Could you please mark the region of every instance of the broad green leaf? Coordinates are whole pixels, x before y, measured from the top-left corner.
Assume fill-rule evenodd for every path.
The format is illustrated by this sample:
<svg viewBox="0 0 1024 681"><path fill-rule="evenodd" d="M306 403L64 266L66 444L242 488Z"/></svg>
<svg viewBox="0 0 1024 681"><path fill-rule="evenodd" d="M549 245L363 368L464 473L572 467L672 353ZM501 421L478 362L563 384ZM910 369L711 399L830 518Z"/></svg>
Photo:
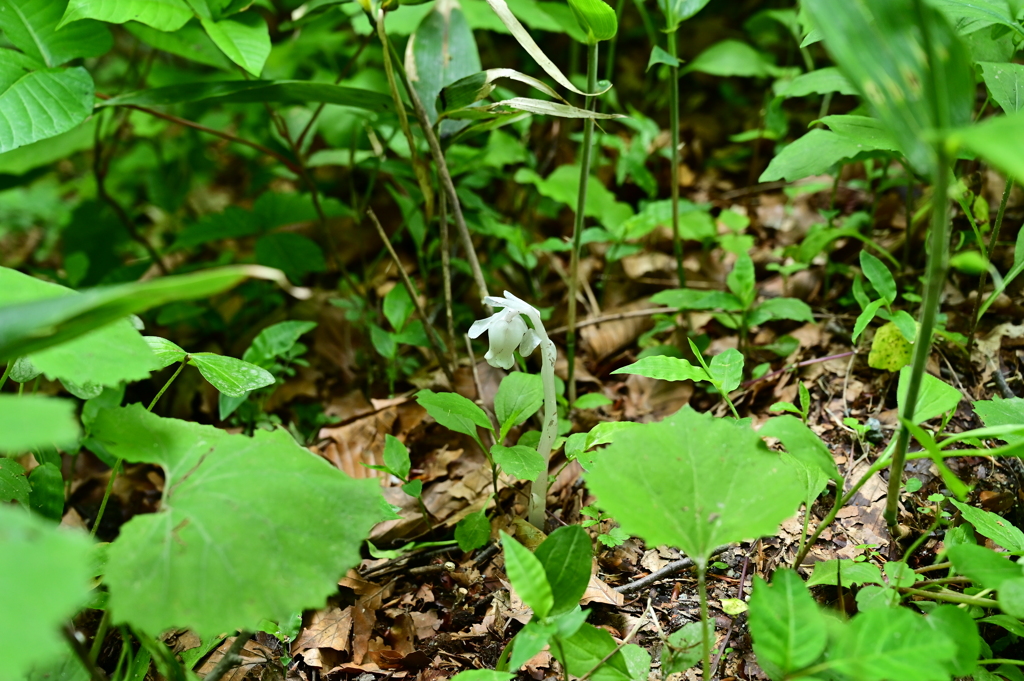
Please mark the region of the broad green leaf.
<svg viewBox="0 0 1024 681"><path fill-rule="evenodd" d="M429 390L421 390L416 397L417 401L438 423L453 431L471 436L479 442L479 437L476 428L481 427L487 430L492 430L490 420L480 407L475 404L469 399L455 393L435 393Z"/></svg>
<svg viewBox="0 0 1024 681"><path fill-rule="evenodd" d="M75 128L91 114L93 103L93 81L88 72L81 67L57 68L28 72L0 92L0 154L17 148L59 135ZM0 17L4 14L0 3Z"/></svg>
<svg viewBox="0 0 1024 681"><path fill-rule="evenodd" d="M213 100L225 103L303 103L314 102L340 105L372 110L394 110L390 96L373 91L330 84L305 81L271 81L263 80L241 81L228 80L168 86L129 93L101 102L97 106L163 106L171 104Z"/></svg>
<svg viewBox="0 0 1024 681"><path fill-rule="evenodd" d="M755 577L749 607L749 625L758 662L774 678L782 678L809 666L817 660L824 651L827 641L827 628L820 610L800 577L792 570L784 569L775 571L770 587L761 577Z"/></svg>
<svg viewBox="0 0 1024 681"><path fill-rule="evenodd" d="M110 23L121 24L131 21L136 21L162 31L176 32L192 18L193 12L184 0L70 0L61 22L61 26L84 19L94 19Z"/></svg>
<svg viewBox="0 0 1024 681"><path fill-rule="evenodd" d="M580 525L569 525L557 529L548 536L534 552L535 557L539 560L543 567L553 595L553 605L548 615L555 616L573 610L579 603L590 581L593 555L590 537Z"/></svg>
<svg viewBox="0 0 1024 681"><path fill-rule="evenodd" d="M32 510L41 516L57 522L61 520L63 515L65 499L64 490L65 486L60 469L54 463L46 462L33 469L28 476L28 481L30 488L29 505Z"/></svg>
<svg viewBox="0 0 1024 681"><path fill-rule="evenodd" d="M154 370L164 368L172 364L180 362L184 359L186 354L184 350L169 340L160 337L150 336L145 336L144 339L149 347L155 358Z"/></svg>
<svg viewBox="0 0 1024 681"><path fill-rule="evenodd" d="M618 30L618 22L615 10L602 0L568 0L569 6L580 27L587 36L587 42L591 44L612 39Z"/></svg>
<svg viewBox="0 0 1024 681"><path fill-rule="evenodd" d="M291 351L301 336L312 330L318 325L314 322L300 321L284 321L264 328L257 336L243 355L242 360L267 368L271 366L276 358L280 357Z"/></svg>
<svg viewBox="0 0 1024 681"><path fill-rule="evenodd" d="M774 87L776 96L791 98L804 97L813 94L824 95L830 93L837 93L847 95L856 95L856 91L838 68L834 67L826 67L802 74L789 81L778 81Z"/></svg>
<svg viewBox="0 0 1024 681"><path fill-rule="evenodd" d="M786 468L777 454L772 454L749 425L695 412L688 406L659 423L643 424L617 434L613 443L598 456L586 480L603 508L619 521L625 531L643 538L651 545L665 544L678 547L700 564L718 545L774 533L781 521L793 514L805 494L793 470Z"/></svg>
<svg viewBox="0 0 1024 681"><path fill-rule="evenodd" d="M662 672L666 675L683 672L700 662L703 648L702 644L701 623L697 622L690 622L671 634L668 638L662 654ZM708 631L709 637L714 635L712 631Z"/></svg>
<svg viewBox="0 0 1024 681"><path fill-rule="evenodd" d="M553 647L552 652L558 660L564 664L569 674L579 677L597 668L590 678L594 681L636 681L627 663L623 650L617 650L618 646L607 631L585 623L573 636L560 641L560 645ZM641 678L647 678L645 673Z"/></svg>
<svg viewBox="0 0 1024 681"><path fill-rule="evenodd" d="M801 321L813 324L814 318L813 313L809 305L803 301L795 298L770 298L757 306L748 318L748 324L753 327L772 320L784 320Z"/></svg>
<svg viewBox="0 0 1024 681"><path fill-rule="evenodd" d="M239 359L210 353L191 353L189 357L189 363L197 367L204 377L220 392L231 397L241 397L254 390L273 384L275 380L272 374L262 368Z"/></svg>
<svg viewBox="0 0 1024 681"><path fill-rule="evenodd" d="M973 409L987 427L1004 426L1024 426L1024 398L1015 397L1008 399L973 401ZM998 437L1009 445L1024 441L1024 434L1005 434Z"/></svg>
<svg viewBox="0 0 1024 681"><path fill-rule="evenodd" d="M977 624L967 610L946 604L929 611L925 618L926 623L941 635L955 643L956 653L949 666L950 673L956 677L968 676L976 670L981 648L981 642Z"/></svg>
<svg viewBox="0 0 1024 681"><path fill-rule="evenodd" d="M401 331L404 327L406 322L414 310L414 304L406 288L403 285L399 284L393 287L384 297L382 306L385 317L396 332Z"/></svg>
<svg viewBox="0 0 1024 681"><path fill-rule="evenodd" d="M229 59L240 66L258 79L271 49L271 44L268 26L259 12L249 11L230 18L217 21L201 17L201 24L211 39Z"/></svg>
<svg viewBox="0 0 1024 681"><path fill-rule="evenodd" d="M681 60L675 57L659 46L655 45L652 50L647 66L646 71L650 71L651 67L657 64L664 64L670 66L678 67L682 64Z"/></svg>
<svg viewBox="0 0 1024 681"><path fill-rule="evenodd" d="M996 624L1017 636L1024 637L1024 624L1017 619L1004 614L996 614L977 620L980 622Z"/></svg>
<svg viewBox="0 0 1024 681"><path fill-rule="evenodd" d="M811 577L807 581L807 586L832 585L854 586L866 583L880 584L884 583L881 572L874 564L853 561L846 559L820 561L815 564Z"/></svg>
<svg viewBox="0 0 1024 681"><path fill-rule="evenodd" d="M492 445L491 454L495 462L508 474L520 480L534 481L547 471L546 460L536 449L521 445L507 447L500 445Z"/></svg>
<svg viewBox="0 0 1024 681"><path fill-rule="evenodd" d="M283 621L296 611L323 605L327 596L337 591L337 579L360 560L360 544L380 516L379 493L373 480L355 481L298 445L287 431L258 431L251 438L210 427L152 415L139 405L102 411L93 422L92 435L113 454L128 461L159 464L167 479L161 511L130 519L110 548L106 576L115 623L126 621L155 633L173 627L188 627L203 635L256 626L262 618ZM253 545L274 556L272 571L264 561L252 559Z"/></svg>
<svg viewBox="0 0 1024 681"><path fill-rule="evenodd" d="M839 67L899 144L905 155L919 172L930 173L936 163L930 136L935 132L970 123L975 96L974 75L969 53L941 13L928 4L914 0L851 0L839 3L828 0L811 0L801 5L824 37L826 46Z"/></svg>
<svg viewBox="0 0 1024 681"><path fill-rule="evenodd" d="M827 446L809 427L798 418L788 415L784 415L767 420L757 433L762 437L773 437L781 441L786 450L806 467L818 469L828 478L838 481L843 479Z"/></svg>
<svg viewBox="0 0 1024 681"><path fill-rule="evenodd" d="M6 38L25 54L51 68L56 67L76 58L100 56L111 49L113 42L108 29L99 22L88 20L58 29L59 24L67 6L67 0L0 0L0 29Z"/></svg>
<svg viewBox="0 0 1024 681"><path fill-rule="evenodd" d="M913 347L907 340L897 325L891 321L879 327L875 334L868 357L868 364L872 368L894 372L899 371L908 365L911 360Z"/></svg>
<svg viewBox="0 0 1024 681"><path fill-rule="evenodd" d="M1017 25L1009 11L1007 0L931 0L931 4L942 11L956 28L961 35L972 33L989 26L996 25L1006 26L1021 35L1021 27Z"/></svg>
<svg viewBox="0 0 1024 681"><path fill-rule="evenodd" d="M454 535L460 549L465 552L480 548L487 544L491 533L491 525L484 511L469 514L457 523Z"/></svg>
<svg viewBox="0 0 1024 681"><path fill-rule="evenodd" d="M709 365L710 375L724 393L730 393L738 387L742 379L744 360L742 353L734 348L730 348L713 357Z"/></svg>
<svg viewBox="0 0 1024 681"><path fill-rule="evenodd" d="M503 440L509 429L522 424L536 413L543 404L543 384L540 375L521 372L513 372L503 378L495 397L494 407L501 431L499 439Z"/></svg>
<svg viewBox="0 0 1024 681"><path fill-rule="evenodd" d="M262 237L256 242L255 249L257 263L283 271L293 283L299 283L310 273L325 272L327 268L322 249L312 240L302 235L290 232L275 232Z"/></svg>
<svg viewBox="0 0 1024 681"><path fill-rule="evenodd" d="M17 454L41 448L54 447L61 449L69 448L75 444L80 434L80 427L75 414L75 403L71 400L35 395L24 395L2 394L0 398L0 453Z"/></svg>
<svg viewBox="0 0 1024 681"><path fill-rule="evenodd" d="M998 593L998 599L999 605L1003 612L1015 618L1020 619L1024 618L1024 577L1004 581L1002 587Z"/></svg>
<svg viewBox="0 0 1024 681"><path fill-rule="evenodd" d="M695 289L673 289L660 292L651 297L652 302L683 310L700 310L719 309L727 311L739 311L743 310L743 305L735 295L722 291L703 291Z"/></svg>
<svg viewBox="0 0 1024 681"><path fill-rule="evenodd" d="M695 366L685 359L670 357L662 355L645 357L630 365L614 370L612 374L633 374L661 380L678 381L684 380L705 381L711 380L707 372L701 366Z"/></svg>
<svg viewBox="0 0 1024 681"><path fill-rule="evenodd" d="M584 410L595 409L606 406L612 405L613 401L601 393L596 392L589 393L578 398L572 405L574 409Z"/></svg>
<svg viewBox="0 0 1024 681"><path fill-rule="evenodd" d="M405 66L432 124L437 121L437 98L443 88L481 71L481 63L475 40L458 0L438 0L433 9L423 20L410 38L411 47L406 50Z"/></svg>
<svg viewBox="0 0 1024 681"><path fill-rule="evenodd" d="M1024 66L1011 63L1003 63L983 62L978 64L981 69L983 79L992 99L996 101L1006 114L1016 113L1024 109Z"/></svg>
<svg viewBox="0 0 1024 681"><path fill-rule="evenodd" d="M16 501L23 505L28 505L31 488L26 478L25 471L18 462L10 458L0 457L0 502Z"/></svg>
<svg viewBox="0 0 1024 681"><path fill-rule="evenodd" d="M202 28L198 20L192 20L179 30L172 33L158 30L137 22L127 22L123 27L126 31L145 43L155 48L194 62L199 63L226 71L234 71L235 67L217 47Z"/></svg>
<svg viewBox="0 0 1024 681"><path fill-rule="evenodd" d="M980 546L969 544L962 544L947 547L946 554L958 573L967 577L982 587L990 589L1000 589L1004 581L1024 577L1024 567L1008 559L1006 555L997 553L990 549Z"/></svg>
<svg viewBox="0 0 1024 681"><path fill-rule="evenodd" d="M544 179L531 169L521 168L514 174L514 181L521 184L529 183L534 184L541 195L570 207L576 208L580 179L580 167L576 165L564 165L559 167ZM615 195L595 176L589 176L587 184L587 195L584 214L596 218L609 229L613 229L632 215L633 211L629 205L618 201Z"/></svg>
<svg viewBox="0 0 1024 681"><path fill-rule="evenodd" d="M864 274L881 297L890 304L895 301L897 294L896 282L888 268L880 259L869 253L865 248L860 251L860 265Z"/></svg>
<svg viewBox="0 0 1024 681"><path fill-rule="evenodd" d="M847 676L862 681L880 681L894 679L905 681L946 681L951 677L947 668L956 657L956 644L943 634L931 628L922 616L903 608L871 609L854 617L849 624L839 630L840 634L831 647L829 661L830 666Z"/></svg>
<svg viewBox="0 0 1024 681"><path fill-rule="evenodd" d="M0 677L13 681L22 679L33 665L50 662L67 648L60 634L60 627L77 612L88 596L92 574L90 559L91 543L85 534L69 528L60 528L35 516L23 509L1 504L0 509L0 584L5 585L3 591L3 613L0 617L0 659L4 659Z"/></svg>
<svg viewBox="0 0 1024 681"><path fill-rule="evenodd" d="M641 239L660 226L670 227L672 223L672 200L657 200L646 203L639 212L610 229L615 238L621 241ZM679 203L679 230L681 239L706 242L718 238L714 220L708 211L707 206L698 204L682 199ZM701 291L693 289L678 289L694 294L723 294L718 291Z"/></svg>
<svg viewBox="0 0 1024 681"><path fill-rule="evenodd" d="M515 637L511 654L508 664L510 670L518 670L528 661L543 650L557 630L553 624L541 622L535 618L529 621Z"/></svg>
<svg viewBox="0 0 1024 681"><path fill-rule="evenodd" d="M855 343L857 340L877 314L879 310L886 302L880 298L873 301L866 306L858 316L855 322L852 339Z"/></svg>
<svg viewBox="0 0 1024 681"><path fill-rule="evenodd" d="M502 532L501 541L504 552L506 573L512 585L523 602L532 609L537 618L545 618L550 612L554 602L551 586L547 580L544 567L533 553L508 534Z"/></svg>
<svg viewBox="0 0 1024 681"><path fill-rule="evenodd" d="M93 289L71 296L68 289L48 284L6 268L0 268L0 346L0 362L31 354L34 363L43 371L44 348L64 343L112 323L127 324L122 318L174 301L206 298L231 288L250 276L285 283L279 271L257 266L233 266L184 275L166 277L143 282ZM123 353L132 346L120 339L107 343ZM150 365L154 360L143 340L137 337Z"/></svg>
<svg viewBox="0 0 1024 681"><path fill-rule="evenodd" d="M978 124L955 131L950 138L951 144L957 144L980 156L986 161L1019 181L1024 179L1024 135L1024 111L1002 116L991 117Z"/></svg>
<svg viewBox="0 0 1024 681"><path fill-rule="evenodd" d="M732 293L740 300L744 307L749 307L754 301L756 294L755 269L751 257L746 253L742 253L737 259L732 271L727 276L726 283Z"/></svg>
<svg viewBox="0 0 1024 681"><path fill-rule="evenodd" d="M940 379L925 373L922 378L917 401L913 411L912 423L919 424L956 409L963 396L960 391ZM911 367L904 367L900 372L899 380L897 388L897 402L901 416L906 414L909 406L904 404L909 386Z"/></svg>
<svg viewBox="0 0 1024 681"><path fill-rule="evenodd" d="M681 73L700 72L717 76L730 76L763 78L779 74L779 70L767 55L758 51L745 42L727 39L715 43L696 57L683 69Z"/></svg>
<svg viewBox="0 0 1024 681"><path fill-rule="evenodd" d="M964 519L968 522L981 534L1015 554L1024 554L1024 533L1007 520L997 514L972 507L962 502L950 499L951 503L959 509Z"/></svg>
<svg viewBox="0 0 1024 681"><path fill-rule="evenodd" d="M411 463L409 451L403 443L395 437L389 434L385 434L385 445L383 453L384 464L391 473L402 480L407 480L411 469Z"/></svg>
<svg viewBox="0 0 1024 681"><path fill-rule="evenodd" d="M790 182L809 177L828 173L832 167L842 162L853 160L865 152L875 151L831 131L814 129L786 146L771 161L759 178L760 182L784 180Z"/></svg>
<svg viewBox="0 0 1024 681"><path fill-rule="evenodd" d="M412 497L419 498L422 496L423 485L423 481L419 479L414 479L401 485L402 491Z"/></svg>

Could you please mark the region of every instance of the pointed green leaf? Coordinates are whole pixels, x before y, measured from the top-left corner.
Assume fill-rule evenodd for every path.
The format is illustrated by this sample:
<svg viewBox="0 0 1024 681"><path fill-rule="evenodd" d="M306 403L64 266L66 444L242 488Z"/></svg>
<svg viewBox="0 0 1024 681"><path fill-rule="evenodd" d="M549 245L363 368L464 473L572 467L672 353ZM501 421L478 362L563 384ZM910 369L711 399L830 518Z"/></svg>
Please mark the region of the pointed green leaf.
<svg viewBox="0 0 1024 681"><path fill-rule="evenodd" d="M0 93L0 154L32 143L59 135L75 128L91 114L93 103L93 80L84 68L77 67L65 69L47 69L27 73Z"/></svg>
<svg viewBox="0 0 1024 681"><path fill-rule="evenodd" d="M881 572L876 565L870 563L856 562L846 559L834 559L815 563L811 577L807 580L807 586L832 585L854 586L866 583L884 584Z"/></svg>
<svg viewBox="0 0 1024 681"><path fill-rule="evenodd" d="M922 377L917 403L914 408L912 422L918 424L939 416L956 409L963 396L958 389L929 374L925 373ZM909 405L904 404L909 386L911 367L904 367L900 372L899 380L897 388L897 402L901 416L905 414Z"/></svg>
<svg viewBox="0 0 1024 681"><path fill-rule="evenodd" d="M906 681L946 681L951 677L947 668L956 657L956 644L943 634L933 629L925 622L924 617L904 608L869 609L859 614L840 630L841 634L832 646L829 659L830 666L848 677L864 681L881 681L891 679Z"/></svg>
<svg viewBox="0 0 1024 681"><path fill-rule="evenodd" d="M701 367L695 366L685 359L670 357L662 355L656 355L643 358L630 365L614 370L612 374L633 374L661 380L678 381L684 380L705 381L710 381L710 375Z"/></svg>
<svg viewBox="0 0 1024 681"><path fill-rule="evenodd" d="M775 571L770 587L761 577L755 577L749 607L749 619L754 648L759 662L773 678L782 678L809 666L821 656L827 643L827 631L824 618L802 579L792 570L784 569Z"/></svg>
<svg viewBox="0 0 1024 681"><path fill-rule="evenodd" d="M120 537L110 546L106 576L114 622L131 621L133 625L155 633L173 627L190 627L202 635L238 629L252 629L264 618L280 622L301 609L320 607L337 588L337 579L360 560L360 544L380 515L380 494L373 480L355 481L298 445L287 431L257 431L253 438L229 434L213 427L157 417L138 405L101 411L93 424L93 436L113 454L129 461L162 465L167 480L160 512L136 516L122 527ZM272 571L265 562L251 559L254 544L275 557Z"/></svg>
<svg viewBox="0 0 1024 681"><path fill-rule="evenodd" d="M757 326L772 320L784 320L801 321L807 323L814 323L813 312L809 305L800 299L780 297L766 300L755 308L748 318L748 326Z"/></svg>
<svg viewBox="0 0 1024 681"><path fill-rule="evenodd" d="M859 255L861 268L864 274L881 297L890 304L895 301L897 293L896 283L889 269L880 259L869 253L866 249L862 249Z"/></svg>
<svg viewBox="0 0 1024 681"><path fill-rule="evenodd" d="M402 442L390 434L385 434L385 445L383 455L385 467L394 475L402 480L407 480L411 469L411 463L409 451Z"/></svg>
<svg viewBox="0 0 1024 681"><path fill-rule="evenodd" d="M592 565L593 553L590 537L584 529L578 525L571 525L556 529L537 548L534 554L543 566L553 594L553 604L549 616L555 616L573 610L579 603L590 581Z"/></svg>
<svg viewBox="0 0 1024 681"><path fill-rule="evenodd" d="M249 11L230 18L217 21L201 17L201 22L208 35L227 57L254 76L259 77L271 49L271 44L268 26L260 14L254 11Z"/></svg>
<svg viewBox="0 0 1024 681"><path fill-rule="evenodd" d="M787 451L807 467L819 469L827 478L839 481L843 479L827 446L804 422L794 416L784 415L768 420L757 433L762 437L771 437L779 439Z"/></svg>
<svg viewBox="0 0 1024 681"><path fill-rule="evenodd" d="M219 355L212 353L191 353L189 357L189 363L197 367L204 377L220 392L231 397L241 397L254 390L274 384L274 375L262 368L239 359Z"/></svg>
<svg viewBox="0 0 1024 681"><path fill-rule="evenodd" d="M479 436L475 428L480 427L490 431L492 427L489 419L482 409L475 404L469 399L455 393L435 393L429 390L421 390L416 397L417 401L437 422L453 431L469 435L479 442Z"/></svg>
<svg viewBox="0 0 1024 681"><path fill-rule="evenodd" d="M520 480L534 481L547 471L546 460L536 449L521 445L507 447L500 445L494 445L491 449L491 454L496 464L500 466L504 472Z"/></svg>
<svg viewBox="0 0 1024 681"><path fill-rule="evenodd" d="M88 19L94 19L110 23L121 24L131 21L136 21L162 31L174 32L186 24L193 16L191 8L182 0L70 0L61 22L62 27L72 22Z"/></svg>
<svg viewBox="0 0 1024 681"><path fill-rule="evenodd" d="M532 609L535 615L540 618L546 617L550 612L554 601L551 587L547 580L544 568L534 554L508 534L502 532L501 537L502 546L504 550L506 573L512 585L523 602Z"/></svg>
<svg viewBox="0 0 1024 681"><path fill-rule="evenodd" d="M52 68L59 66L75 58L100 56L110 50L113 44L109 30L100 22L88 20L57 29L68 3L63 0L0 0L0 29L8 40L30 57Z"/></svg>
<svg viewBox="0 0 1024 681"><path fill-rule="evenodd" d="M857 340L877 314L879 309L886 303L883 299L877 299L868 304L858 316L855 323L852 339L855 343Z"/></svg>
<svg viewBox="0 0 1024 681"><path fill-rule="evenodd" d="M487 544L491 533L491 525L484 511L480 511L468 515L458 522L455 529L455 538L461 551L467 552L480 548Z"/></svg>
<svg viewBox="0 0 1024 681"><path fill-rule="evenodd" d="M972 525L980 533L1015 554L1024 554L1024 533L1004 518L994 513L975 508L956 500L950 500L952 504L959 509L964 519Z"/></svg>
<svg viewBox="0 0 1024 681"><path fill-rule="evenodd" d="M557 630L553 624L543 624L537 619L531 619L515 637L513 645L512 653L509 659L509 669L518 671L521 666L543 650Z"/></svg>
<svg viewBox="0 0 1024 681"><path fill-rule="evenodd" d="M587 36L587 42L591 44L612 39L616 34L618 27L618 20L615 10L602 0L568 0L569 6L580 27Z"/></svg>
<svg viewBox="0 0 1024 681"><path fill-rule="evenodd" d="M314 322L300 321L284 321L267 327L260 332L243 355L241 359L268 369L275 359L282 356L291 351L298 341L300 337L312 330L318 325Z"/></svg>
<svg viewBox="0 0 1024 681"><path fill-rule="evenodd" d="M495 398L495 411L501 430L501 440L506 435L509 429L522 424L536 413L543 404L543 385L540 375L515 372L503 377Z"/></svg>
<svg viewBox="0 0 1024 681"><path fill-rule="evenodd" d="M0 502L7 502L14 501L27 506L29 502L29 496L31 489L22 466L15 459L0 457Z"/></svg>
<svg viewBox="0 0 1024 681"><path fill-rule="evenodd" d="M986 427L1003 426L1024 426L1024 398L1015 397L1010 399L988 400L975 401L972 406L974 410L982 420ZM1024 434L1006 434L998 437L1009 445L1024 441Z"/></svg>
<svg viewBox="0 0 1024 681"><path fill-rule="evenodd" d="M634 676L627 662L624 648L620 650L609 633L590 624L584 623L574 635L560 642L551 652L563 663L571 675L579 677L597 668L590 678L594 681L635 681L639 678L646 679L648 675Z"/></svg>
<svg viewBox="0 0 1024 681"><path fill-rule="evenodd" d="M155 362L154 369L160 369L182 361L186 354L184 350L172 342L163 338L152 336L145 336L144 339L155 357Z"/></svg>
<svg viewBox="0 0 1024 681"><path fill-rule="evenodd" d="M946 554L953 565L957 573L968 577L979 585L985 588L998 590L1006 580L1024 577L1024 567L1008 559L1006 554L1001 554L985 547L969 544L962 544L947 547Z"/></svg>
<svg viewBox="0 0 1024 681"><path fill-rule="evenodd" d="M63 515L65 500L64 490L65 486L60 469L54 463L45 462L32 470L28 476L28 480L30 488L29 505L32 510L44 518L59 522Z"/></svg>
<svg viewBox="0 0 1024 681"><path fill-rule="evenodd" d="M983 78L991 96L1000 106L1006 114L1016 113L1024 109L1024 65L1005 63L982 62L977 65L981 68Z"/></svg>
<svg viewBox="0 0 1024 681"><path fill-rule="evenodd" d="M730 393L738 387L742 379L744 360L742 353L734 348L730 348L713 357L709 365L710 375L724 393Z"/></svg>
<svg viewBox="0 0 1024 681"><path fill-rule="evenodd" d="M749 254L742 253L737 259L733 269L727 277L727 284L731 292L740 300L744 307L749 307L756 297L756 288L754 264Z"/></svg>
<svg viewBox="0 0 1024 681"><path fill-rule="evenodd" d="M473 33L457 0L438 0L433 9L423 20L410 38L411 46L406 52L405 66L432 123L437 121L437 98L443 88L481 71L481 63Z"/></svg>

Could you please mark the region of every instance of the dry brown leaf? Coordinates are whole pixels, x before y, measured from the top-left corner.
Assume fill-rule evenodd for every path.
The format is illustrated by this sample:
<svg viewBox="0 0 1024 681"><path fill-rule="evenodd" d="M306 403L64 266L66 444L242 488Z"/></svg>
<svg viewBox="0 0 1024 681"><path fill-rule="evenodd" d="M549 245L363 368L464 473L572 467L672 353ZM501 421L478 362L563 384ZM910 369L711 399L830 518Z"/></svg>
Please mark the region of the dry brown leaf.
<svg viewBox="0 0 1024 681"><path fill-rule="evenodd" d="M309 625L301 633L292 646L292 655L310 648L331 648L338 651L345 652L350 649L350 637L352 629L352 606L342 609L335 607L320 611L314 613Z"/></svg>
<svg viewBox="0 0 1024 681"><path fill-rule="evenodd" d="M623 594L617 592L596 576L592 575L587 588L581 600L581 605L586 605L592 603L601 603L616 606L621 606L625 603Z"/></svg>
<svg viewBox="0 0 1024 681"><path fill-rule="evenodd" d="M225 681L242 681L248 674L259 666L275 658L273 652L253 639L246 642L239 655L243 659L238 666L230 670L221 678ZM199 676L204 676L210 673L216 665L223 657L234 642L236 637L230 637L225 639L207 659L198 671Z"/></svg>
<svg viewBox="0 0 1024 681"><path fill-rule="evenodd" d="M376 608L368 608L360 601L352 608L352 660L354 664L362 664L369 650L373 629L376 622Z"/></svg>
<svg viewBox="0 0 1024 681"><path fill-rule="evenodd" d="M319 434L320 441L327 440L326 444L320 446L318 453L353 478L384 477L383 473L366 468L359 464L382 465L385 435L390 434L398 415L397 407L390 407L346 425L335 428L322 428Z"/></svg>

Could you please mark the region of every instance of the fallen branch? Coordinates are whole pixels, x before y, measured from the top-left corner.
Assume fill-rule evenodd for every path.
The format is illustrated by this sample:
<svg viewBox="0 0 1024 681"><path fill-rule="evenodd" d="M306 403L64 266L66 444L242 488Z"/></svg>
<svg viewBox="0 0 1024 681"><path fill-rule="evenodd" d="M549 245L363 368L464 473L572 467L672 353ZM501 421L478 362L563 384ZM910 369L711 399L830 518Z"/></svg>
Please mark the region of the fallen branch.
<svg viewBox="0 0 1024 681"><path fill-rule="evenodd" d="M629 594L642 589L662 579L693 566L694 566L693 558L685 557L668 564L662 568L644 577L623 585L613 588L616 592L624 594ZM730 545L723 545L713 550L709 557L716 557L732 546Z"/></svg>

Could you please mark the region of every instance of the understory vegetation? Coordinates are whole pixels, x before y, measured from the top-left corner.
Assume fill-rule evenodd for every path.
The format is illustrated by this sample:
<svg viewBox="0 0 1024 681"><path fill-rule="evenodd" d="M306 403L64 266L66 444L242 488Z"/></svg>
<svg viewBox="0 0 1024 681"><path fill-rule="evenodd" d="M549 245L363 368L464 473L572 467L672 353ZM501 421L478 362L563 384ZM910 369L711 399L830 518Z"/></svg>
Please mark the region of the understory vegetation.
<svg viewBox="0 0 1024 681"><path fill-rule="evenodd" d="M1024 64L1024 0L283 0L0 0L0 681L455 679L462 681L720 679L867 681L1024 680L1024 362Z"/></svg>

